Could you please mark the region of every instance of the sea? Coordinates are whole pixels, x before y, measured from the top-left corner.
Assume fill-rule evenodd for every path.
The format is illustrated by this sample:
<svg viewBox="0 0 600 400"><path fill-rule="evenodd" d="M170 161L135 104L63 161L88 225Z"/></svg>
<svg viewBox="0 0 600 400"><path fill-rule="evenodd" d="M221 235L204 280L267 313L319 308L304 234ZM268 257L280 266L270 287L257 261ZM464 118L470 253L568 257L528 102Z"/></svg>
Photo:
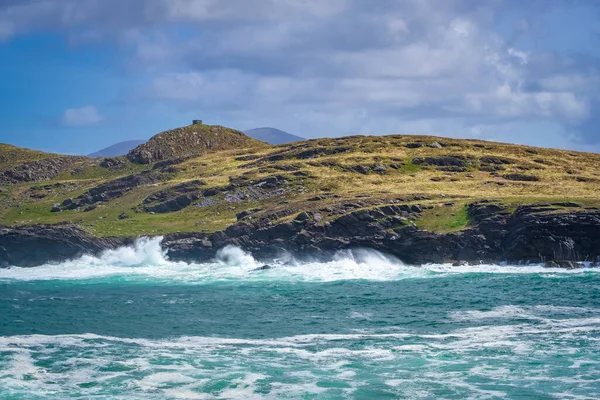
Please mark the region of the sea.
<svg viewBox="0 0 600 400"><path fill-rule="evenodd" d="M547 399L600 399L600 270L586 268L575 270L547 269L539 265L516 266L506 265L453 266L444 264L409 266L392 257L364 248L341 252L327 259L295 259L290 256L268 261L269 268L237 247L223 248L213 262L197 264L170 261L160 246L161 238L139 239L134 246L106 252L98 257L87 256L67 262L37 267L0 269L0 399Z"/></svg>

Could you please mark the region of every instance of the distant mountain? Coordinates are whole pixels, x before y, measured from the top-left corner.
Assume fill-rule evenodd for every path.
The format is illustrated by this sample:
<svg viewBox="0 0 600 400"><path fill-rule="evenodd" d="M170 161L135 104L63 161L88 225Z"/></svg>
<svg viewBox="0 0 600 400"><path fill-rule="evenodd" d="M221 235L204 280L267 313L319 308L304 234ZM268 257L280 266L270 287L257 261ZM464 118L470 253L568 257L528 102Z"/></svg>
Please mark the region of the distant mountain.
<svg viewBox="0 0 600 400"><path fill-rule="evenodd" d="M271 144L281 144L307 140L306 139L295 135L293 135L275 128L265 127L257 128L244 131L244 133L253 138Z"/></svg>
<svg viewBox="0 0 600 400"><path fill-rule="evenodd" d="M127 154L131 150L140 145L146 142L142 140L131 140L129 141L124 141L113 145L93 153L92 153L87 156L93 158L98 157L110 157L121 156Z"/></svg>

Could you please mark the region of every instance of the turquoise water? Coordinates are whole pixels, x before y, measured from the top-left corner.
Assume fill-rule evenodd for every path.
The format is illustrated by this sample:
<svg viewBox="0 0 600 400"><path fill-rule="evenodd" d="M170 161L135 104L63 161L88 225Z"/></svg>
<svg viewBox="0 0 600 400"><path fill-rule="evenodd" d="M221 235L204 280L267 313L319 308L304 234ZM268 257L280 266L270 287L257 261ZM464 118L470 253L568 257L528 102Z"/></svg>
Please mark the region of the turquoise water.
<svg viewBox="0 0 600 400"><path fill-rule="evenodd" d="M0 399L62 399L66 398L123 399L281 399L377 399L394 398L551 399L556 398L591 399L600 397L600 270L566 271L544 269L538 266L516 267L489 266L453 267L442 265L411 267L375 252L361 251L342 253L330 262L281 260L271 270L251 271L261 264L234 247L224 250L215 262L199 265L169 262L160 251L157 239L138 243L136 247L107 253L99 258L86 257L72 262L29 269L14 268L0 271Z"/></svg>

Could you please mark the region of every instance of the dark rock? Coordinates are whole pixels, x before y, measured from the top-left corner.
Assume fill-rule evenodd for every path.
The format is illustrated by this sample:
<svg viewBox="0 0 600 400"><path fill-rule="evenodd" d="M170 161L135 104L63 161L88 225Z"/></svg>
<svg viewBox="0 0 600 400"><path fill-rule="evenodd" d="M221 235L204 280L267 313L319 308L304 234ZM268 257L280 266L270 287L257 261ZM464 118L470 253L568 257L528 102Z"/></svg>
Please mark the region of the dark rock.
<svg viewBox="0 0 600 400"><path fill-rule="evenodd" d="M211 188L209 189L208 189L203 192L203 196L208 197L214 196L220 193L220 190L217 188Z"/></svg>
<svg viewBox="0 0 600 400"><path fill-rule="evenodd" d="M84 254L96 255L105 250L111 249L131 243L128 239L102 238L96 237L72 225L36 225L20 227L0 227L0 266L5 267L13 266L26 267L33 267L52 262L61 262L78 257Z"/></svg>
<svg viewBox="0 0 600 400"><path fill-rule="evenodd" d="M61 212L62 210L60 206L60 204L56 203L58 204L54 204L51 209L51 212L55 213L57 212Z"/></svg>
<svg viewBox="0 0 600 400"><path fill-rule="evenodd" d="M368 175L371 170L372 169L368 166L362 165L358 165L351 168L352 170L361 174Z"/></svg>
<svg viewBox="0 0 600 400"><path fill-rule="evenodd" d="M246 155L244 156L240 156L235 158L236 161L250 161L255 160L260 158L260 156L256 155Z"/></svg>
<svg viewBox="0 0 600 400"><path fill-rule="evenodd" d="M78 206L76 202L71 198L68 198L62 202L60 206L62 209L71 210L78 208Z"/></svg>
<svg viewBox="0 0 600 400"><path fill-rule="evenodd" d="M322 200L327 199L327 196L319 195L320 196L315 196L308 199L307 201L318 201Z"/></svg>
<svg viewBox="0 0 600 400"><path fill-rule="evenodd" d="M184 194L175 198L159 204L152 206L148 206L144 207L144 212L164 213L175 212L183 209L189 206L194 201L198 199L197 195L191 194Z"/></svg>
<svg viewBox="0 0 600 400"><path fill-rule="evenodd" d="M238 221L243 219L248 216L252 214L252 211L248 210L246 210L236 214L236 218Z"/></svg>
<svg viewBox="0 0 600 400"><path fill-rule="evenodd" d="M104 159L100 162L100 166L104 168L112 169L116 169L117 170L122 168L126 166L127 164L126 160L122 158L116 157L108 157Z"/></svg>
<svg viewBox="0 0 600 400"><path fill-rule="evenodd" d="M464 172L468 171L467 167L453 166L440 166L442 167L438 167L439 172L440 171L449 172ZM452 180L454 180L454 181L458 180L458 178Z"/></svg>
<svg viewBox="0 0 600 400"><path fill-rule="evenodd" d="M252 272L268 270L273 269L274 267L270 265L266 264L251 270Z"/></svg>
<svg viewBox="0 0 600 400"><path fill-rule="evenodd" d="M304 171L298 171L293 173L293 175L297 177L308 177L311 175L308 172Z"/></svg>
<svg viewBox="0 0 600 400"><path fill-rule="evenodd" d="M36 182L54 179L64 172L71 168L77 163L86 160L86 157L57 157L55 158L49 158L33 161L26 162L5 171L0 176L0 182L8 184L13 183L32 182Z"/></svg>
<svg viewBox="0 0 600 400"><path fill-rule="evenodd" d="M481 163L484 164L503 165L512 164L515 162L513 160L505 158L499 157L492 157L489 156L485 157L481 157L480 160Z"/></svg>
<svg viewBox="0 0 600 400"><path fill-rule="evenodd" d="M129 215L124 212L122 213L118 216L119 221L120 220L122 220L130 218Z"/></svg>
<svg viewBox="0 0 600 400"><path fill-rule="evenodd" d="M196 199L199 195L200 190L200 186L206 185L205 181L197 180L187 182L177 185L165 190L162 190L153 194L146 198L143 202L145 204L149 204L155 202L163 202L174 199L182 194L190 194L190 197Z"/></svg>
<svg viewBox="0 0 600 400"><path fill-rule="evenodd" d="M287 251L293 254L322 253L353 247L372 248L398 257L408 264L439 263L470 263L529 260L536 262L551 260L565 268L572 268L579 265L568 261L597 260L600 255L600 210L584 210L577 208L559 208L550 204L536 204L520 207L512 214L505 207L493 200L476 202L467 206L471 225L461 232L442 234L419 229L405 217L416 218L417 211L407 204L397 203L423 201L419 196L407 196L375 205L367 199L354 203L344 203L338 206L330 206L327 222L323 223L319 214L308 211L299 212L293 222L275 223L282 216L260 214L260 218L243 219L224 230L213 234L191 233L166 235L163 245L171 260L209 260L221 248L229 244L242 247L259 259L280 256L279 252ZM61 258L63 254L60 245L54 249L45 243L59 244L49 230L38 239L37 231L27 231L29 228L6 228L0 235L0 262L13 263L11 242L2 242L2 237L15 237L16 242L25 235L29 251L37 248L36 240L40 240L42 251L35 258L40 263ZM105 247L85 244L77 248L93 252ZM68 244L80 236L68 234ZM104 239L85 236L90 240L101 243Z"/></svg>
<svg viewBox="0 0 600 400"><path fill-rule="evenodd" d="M137 187L150 184L157 183L161 178L158 173L146 171L141 173L120 178L99 185L89 190L75 199L73 205L69 205L68 207L81 207L92 204L105 202L123 196L124 194Z"/></svg>
<svg viewBox="0 0 600 400"><path fill-rule="evenodd" d="M404 146L407 148L413 149L418 148L424 147L422 143L418 143L412 142L414 143L408 143Z"/></svg>
<svg viewBox="0 0 600 400"><path fill-rule="evenodd" d="M417 213L421 213L422 211L422 209L420 205L412 205L410 209L411 209L412 212Z"/></svg>
<svg viewBox="0 0 600 400"><path fill-rule="evenodd" d="M576 269L581 268L580 265L573 261L566 261L562 260L564 261L548 261L543 265L547 268L555 268L572 269Z"/></svg>
<svg viewBox="0 0 600 400"><path fill-rule="evenodd" d="M384 173L388 170L387 169L383 164L377 164L373 167L373 171L377 173Z"/></svg>
<svg viewBox="0 0 600 400"><path fill-rule="evenodd" d="M188 160L191 157L179 157L177 158L164 160L162 161L156 162L152 167L153 170L158 170L165 171L165 168L180 164Z"/></svg>
<svg viewBox="0 0 600 400"><path fill-rule="evenodd" d="M540 180L537 176L520 174L516 173L510 173L512 174L507 174L502 177L505 179L515 181L527 181L531 182Z"/></svg>
<svg viewBox="0 0 600 400"><path fill-rule="evenodd" d="M295 221L303 222L308 220L310 217L310 215L306 212L301 212L296 216Z"/></svg>
<svg viewBox="0 0 600 400"><path fill-rule="evenodd" d="M482 220L492 215L505 211L508 207L498 204L491 203L487 201L483 201L479 202L472 203L467 206L467 211L470 217L476 221Z"/></svg>
<svg viewBox="0 0 600 400"><path fill-rule="evenodd" d="M466 157L462 156L447 156L445 157L418 157L413 159L413 164L418 165L429 165L443 167L466 167L467 165Z"/></svg>
<svg viewBox="0 0 600 400"><path fill-rule="evenodd" d="M582 208L584 207L583 204L579 203L571 202L561 202L557 203L553 203L552 205L561 207L572 208Z"/></svg>

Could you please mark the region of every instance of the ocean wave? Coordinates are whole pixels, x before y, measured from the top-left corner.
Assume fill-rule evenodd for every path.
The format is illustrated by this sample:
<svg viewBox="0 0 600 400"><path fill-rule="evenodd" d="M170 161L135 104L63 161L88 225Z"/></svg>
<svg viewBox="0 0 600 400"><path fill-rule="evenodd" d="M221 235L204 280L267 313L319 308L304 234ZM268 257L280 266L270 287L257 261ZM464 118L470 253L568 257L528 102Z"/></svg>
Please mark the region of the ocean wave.
<svg viewBox="0 0 600 400"><path fill-rule="evenodd" d="M545 305L527 306L503 305L485 311L479 310L454 311L449 314L450 318L456 321L467 321L496 320L500 319L505 320L517 319L521 320L525 319L530 320L546 321L560 317L562 318L577 315L600 315L600 309L596 309L581 307L574 307Z"/></svg>
<svg viewBox="0 0 600 400"><path fill-rule="evenodd" d="M78 259L56 264L48 264L33 268L17 268L0 269L0 279L7 281L86 280L111 279L126 282L169 282L202 284L214 282L246 282L285 281L326 282L350 280L391 281L406 279L420 279L472 274L538 274L550 278L581 275L597 272L585 269L577 270L550 269L545 268L540 265L518 266L485 265L469 266L454 266L447 264L431 264L420 266L412 266L406 265L396 258L374 250L360 249L339 251L334 256L327 259L315 258L301 261L289 256L281 259L269 260L269 268L260 269L264 264L240 248L228 246L218 251L216 258L211 262L201 264L170 261L165 250L161 248L162 237L138 239L134 245L107 251L98 257L86 255Z"/></svg>
<svg viewBox="0 0 600 400"><path fill-rule="evenodd" d="M487 325L456 329L447 333L431 334L401 331L391 333L369 332L338 334L316 334L264 339L245 339L193 336L159 339L125 338L89 334L48 336L34 335L0 337L0 389L7 394L60 398L75 396L106 398L117 395L129 398L262 398L299 397L320 394L329 397L358 396L378 387L371 395L395 395L399 397L413 397L418 391L428 397L435 397L437 385L443 384L447 396L466 398L499 397L503 390L539 384L556 393L593 394L598 386L600 341L595 340L600 332L600 318L586 317L508 325ZM583 341L586 351L580 352ZM578 365L575 370L569 364Z"/></svg>

